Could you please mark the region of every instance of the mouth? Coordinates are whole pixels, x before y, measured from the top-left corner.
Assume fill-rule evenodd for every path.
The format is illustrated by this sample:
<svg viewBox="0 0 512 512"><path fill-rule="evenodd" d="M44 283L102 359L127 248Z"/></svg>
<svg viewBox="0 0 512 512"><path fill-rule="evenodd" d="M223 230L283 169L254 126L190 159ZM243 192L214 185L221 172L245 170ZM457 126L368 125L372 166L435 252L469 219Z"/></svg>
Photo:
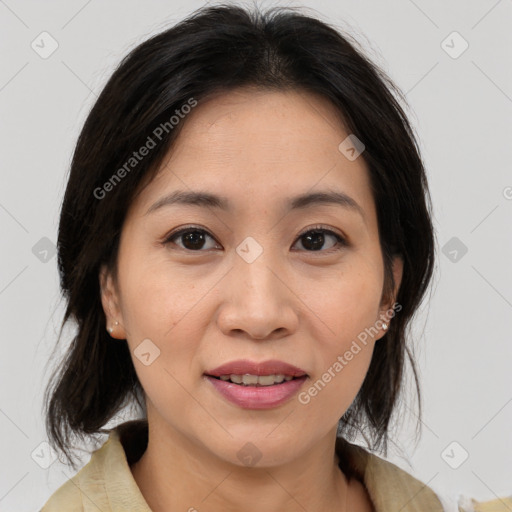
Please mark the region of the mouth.
<svg viewBox="0 0 512 512"><path fill-rule="evenodd" d="M278 360L269 360L260 362L244 359L246 360L237 360L226 363L204 373L208 377L242 386L268 386L279 385L290 381L308 376L306 372L302 369L289 363Z"/></svg>
<svg viewBox="0 0 512 512"><path fill-rule="evenodd" d="M262 375L244 374L243 375L229 374L217 376L205 374L209 377L242 386L264 387L267 386L279 385L292 380L303 379L307 377L307 375L296 376L281 374Z"/></svg>
<svg viewBox="0 0 512 512"><path fill-rule="evenodd" d="M278 360L269 360L261 362L246 360L234 360L204 373L205 379L210 382L213 390L229 402L243 409L269 409L283 405L292 399L300 390L309 376L303 369L286 362Z"/></svg>
<svg viewBox="0 0 512 512"><path fill-rule="evenodd" d="M212 390L229 402L243 409L252 409L256 410L269 409L281 406L290 401L300 390L308 378L306 374L296 376L281 374L260 375L250 374L222 374L218 376L205 374L204 378L212 385Z"/></svg>

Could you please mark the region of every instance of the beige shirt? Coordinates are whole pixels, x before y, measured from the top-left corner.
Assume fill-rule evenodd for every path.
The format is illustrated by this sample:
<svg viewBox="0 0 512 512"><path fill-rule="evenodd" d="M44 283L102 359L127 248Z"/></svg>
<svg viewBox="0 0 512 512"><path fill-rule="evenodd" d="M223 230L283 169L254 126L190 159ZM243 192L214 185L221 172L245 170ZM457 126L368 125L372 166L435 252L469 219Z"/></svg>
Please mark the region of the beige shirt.
<svg viewBox="0 0 512 512"><path fill-rule="evenodd" d="M126 511L151 512L131 473L130 466L140 458L147 447L148 429L146 420L133 420L124 423L111 430L108 439L98 450L94 451L90 460L77 474L58 488L46 503L40 512L117 512ZM338 437L335 448L340 460L340 467L347 476L358 478L365 486L377 512L444 512L448 510L458 512L512 512L512 497L481 503L471 500L465 506L457 505L452 509L443 508L443 504L433 490L397 466L358 446Z"/></svg>

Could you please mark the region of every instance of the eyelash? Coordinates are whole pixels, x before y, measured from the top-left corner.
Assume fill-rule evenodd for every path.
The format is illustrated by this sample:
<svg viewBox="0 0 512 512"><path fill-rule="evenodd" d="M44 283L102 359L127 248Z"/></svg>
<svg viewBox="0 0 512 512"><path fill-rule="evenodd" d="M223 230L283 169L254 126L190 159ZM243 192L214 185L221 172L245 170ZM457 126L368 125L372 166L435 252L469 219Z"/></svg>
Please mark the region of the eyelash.
<svg viewBox="0 0 512 512"><path fill-rule="evenodd" d="M337 245L327 250L311 251L305 250L305 252L316 253L325 253L329 254L341 250L349 245L345 238L332 230L319 225L308 228L299 234L293 245L294 245L303 237L309 233L321 233L333 236L337 240ZM171 233L162 241L163 245L167 245L173 242L174 239L178 238L182 235L190 232L197 231L206 234L218 243L212 235L206 230L197 226L191 225L180 229L180 230ZM206 252L205 250L201 249L195 251L178 246L181 249L188 252Z"/></svg>

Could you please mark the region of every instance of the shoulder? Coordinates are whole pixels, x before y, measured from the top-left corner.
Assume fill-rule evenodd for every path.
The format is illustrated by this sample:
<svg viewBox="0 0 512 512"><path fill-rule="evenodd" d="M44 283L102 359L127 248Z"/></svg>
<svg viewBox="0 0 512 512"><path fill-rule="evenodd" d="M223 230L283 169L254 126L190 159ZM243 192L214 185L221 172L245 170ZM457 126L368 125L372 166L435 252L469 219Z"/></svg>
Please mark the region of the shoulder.
<svg viewBox="0 0 512 512"><path fill-rule="evenodd" d="M461 495L453 498L437 493L426 484L391 462L384 459L360 446L348 442L339 437L336 442L336 451L340 459L340 468L350 476L356 476L365 487L375 508L375 512L394 512L398 510L402 512L510 512L512 508L512 495L507 497L499 498L489 501L480 501Z"/></svg>
<svg viewBox="0 0 512 512"><path fill-rule="evenodd" d="M112 438L110 438L103 444L101 448L93 452L90 460L77 474L70 478L55 491L50 497L41 510L41 512L81 512L89 509L90 507L97 506L99 510L110 510L110 508L105 507L104 474L103 470L104 466L105 456L112 453Z"/></svg>
<svg viewBox="0 0 512 512"><path fill-rule="evenodd" d="M40 512L81 512L85 510L82 501L81 492L77 486L76 476L69 480L56 490L47 501L42 508Z"/></svg>
<svg viewBox="0 0 512 512"><path fill-rule="evenodd" d="M109 512L113 510L128 510L135 509L144 512L151 512L134 479L129 466L129 460L121 438L127 427L140 425L134 422L128 422L111 430L109 437L101 447L92 453L90 461L74 476L68 480L52 494L40 512L79 512L97 510L104 512ZM133 453L134 445L126 445L129 455ZM129 435L125 442L129 443ZM133 433L133 428L128 430Z"/></svg>
<svg viewBox="0 0 512 512"><path fill-rule="evenodd" d="M367 450L360 446L348 442L342 438L338 438L336 444L336 450L339 457L341 469L351 477L355 477L359 479L366 489L376 512L395 512L399 510L403 512L445 512L442 504L436 493L427 485L396 465Z"/></svg>

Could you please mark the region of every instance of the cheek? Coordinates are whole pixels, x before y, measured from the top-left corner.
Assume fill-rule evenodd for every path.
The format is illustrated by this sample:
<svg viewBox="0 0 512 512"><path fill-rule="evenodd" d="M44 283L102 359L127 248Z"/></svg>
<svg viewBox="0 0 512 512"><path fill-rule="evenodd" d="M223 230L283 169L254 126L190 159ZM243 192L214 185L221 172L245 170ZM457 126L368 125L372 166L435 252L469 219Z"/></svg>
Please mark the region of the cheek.
<svg viewBox="0 0 512 512"><path fill-rule="evenodd" d="M195 356L198 349L196 329L200 328L195 320L201 319L201 297L204 293L201 286L193 285L179 272L169 270L164 262L153 262L136 258L137 254L134 250L131 258L119 263L119 279L122 286L122 314L127 334L127 339L136 373L147 397L163 415L168 408L175 410L184 410L190 402L190 396L187 391ZM150 354L145 360L145 354Z"/></svg>
<svg viewBox="0 0 512 512"><path fill-rule="evenodd" d="M311 407L310 412L316 416L322 416L327 423L338 421L350 406L359 391L366 376L371 360L375 343L374 339L364 331L364 317L361 321L358 317L347 317L339 322L339 336L318 348L322 353L320 357L322 361L317 374L311 376L309 384L298 397L299 403Z"/></svg>
<svg viewBox="0 0 512 512"><path fill-rule="evenodd" d="M312 378L311 386L306 388L303 403L309 400L323 410L331 410L334 419L339 413L340 417L353 401L363 382L372 358L376 332L373 328L378 319L379 306L381 298L383 277L378 265L353 265L344 269L343 273L338 274L335 286L330 286L327 294L323 288L321 293L309 296L316 302L312 310L318 311L318 316L327 329L322 329L324 335L318 337L317 352L321 361L321 371Z"/></svg>
<svg viewBox="0 0 512 512"><path fill-rule="evenodd" d="M148 337L163 341L177 327L183 328L189 313L194 310L204 294L202 281L194 281L187 277L186 273L177 268L161 257L157 259L150 256L126 250L130 257L119 263L119 275L121 286L123 318L129 334L134 338Z"/></svg>
<svg viewBox="0 0 512 512"><path fill-rule="evenodd" d="M208 291L213 287L212 277L194 277L185 271L181 271L162 258L154 259L147 255L138 254L135 246L132 251L128 249L125 253L131 257L119 262L119 279L121 284L122 306L122 314L134 366L143 387L151 399L160 396L173 397L174 405L185 404L190 397L183 393L183 387L179 385L189 381L192 373L197 372L197 355L208 315L206 310ZM152 363L146 366L138 356L142 352L151 354L151 361L157 355Z"/></svg>
<svg viewBox="0 0 512 512"><path fill-rule="evenodd" d="M348 265L331 280L328 287L323 287L322 293L317 295L314 309L319 312L319 316L329 328L327 332L331 333L329 345L341 352L349 349L351 340L357 339L360 334L375 324L379 317L379 308L381 300L383 280L382 269L371 261L361 259L355 263Z"/></svg>

